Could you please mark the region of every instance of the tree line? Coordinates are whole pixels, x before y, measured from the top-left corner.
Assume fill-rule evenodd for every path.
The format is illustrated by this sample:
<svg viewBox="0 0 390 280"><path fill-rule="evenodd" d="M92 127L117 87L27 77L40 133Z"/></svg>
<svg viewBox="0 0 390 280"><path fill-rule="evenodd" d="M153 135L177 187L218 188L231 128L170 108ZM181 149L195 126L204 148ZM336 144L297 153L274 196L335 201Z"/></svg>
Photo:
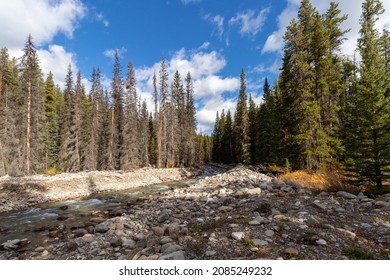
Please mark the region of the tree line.
<svg viewBox="0 0 390 280"><path fill-rule="evenodd" d="M241 85L234 117L230 111L217 113L213 134L212 160L217 162L272 165L283 166L287 169L300 169L315 170L337 166L344 167L357 183L374 183L379 189L390 176L390 38L388 30L379 31L374 26L384 11L383 4L378 0L365 0L362 5L362 14L360 18L360 35L356 54L360 59L347 57L341 53L340 48L348 31L341 28L341 24L347 19L347 15L342 15L337 3L332 2L325 14L320 14L308 0L302 0L297 18L292 20L284 35L284 49L280 75L272 88L265 78L262 103L257 106L250 95L247 101L244 70L241 71Z"/></svg>
<svg viewBox="0 0 390 280"><path fill-rule="evenodd" d="M116 52L110 91L103 88L101 81L101 72L99 68L93 68L91 80L92 85L88 94L82 82L80 71L75 76L69 64L63 90L55 84L53 75L50 71L44 81L37 53L30 34L24 46L23 55L20 59L10 58L6 48L1 49L0 58L0 175L26 175L47 172L75 172L85 170L130 170L135 168L151 166L161 167L193 166L201 163L208 156L203 147L206 137L196 133L196 125L193 81L189 72L183 81L176 70L172 84L168 84L169 75L167 63L163 55L157 79L155 72L153 79L154 95L154 113L149 111L145 102L137 95L135 73L131 60L127 63L126 76L122 77L122 68Z"/></svg>

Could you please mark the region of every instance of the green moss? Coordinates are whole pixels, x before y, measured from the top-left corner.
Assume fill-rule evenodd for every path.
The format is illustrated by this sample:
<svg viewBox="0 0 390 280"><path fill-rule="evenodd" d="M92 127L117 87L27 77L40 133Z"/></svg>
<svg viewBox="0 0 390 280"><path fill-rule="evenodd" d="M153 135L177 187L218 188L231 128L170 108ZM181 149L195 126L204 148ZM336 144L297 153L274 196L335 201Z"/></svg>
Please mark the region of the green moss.
<svg viewBox="0 0 390 280"><path fill-rule="evenodd" d="M347 257L351 260L373 260L375 259L373 255L372 254L367 252L363 249L361 248L351 247L347 247L342 250L342 254Z"/></svg>

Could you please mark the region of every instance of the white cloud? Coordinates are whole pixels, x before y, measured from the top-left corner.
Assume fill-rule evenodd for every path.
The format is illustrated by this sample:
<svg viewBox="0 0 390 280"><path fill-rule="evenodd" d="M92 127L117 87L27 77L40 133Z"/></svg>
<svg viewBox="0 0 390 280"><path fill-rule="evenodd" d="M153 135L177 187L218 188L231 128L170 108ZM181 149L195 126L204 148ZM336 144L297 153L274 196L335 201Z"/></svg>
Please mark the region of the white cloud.
<svg viewBox="0 0 390 280"><path fill-rule="evenodd" d="M65 35L69 38L72 38L74 30L78 27L79 21L84 17L87 10L81 0L37 0L33 1L27 0L20 0L16 1L0 1L0 47L7 47L11 57L20 57L22 54L22 48L29 34L32 35L33 41L37 48L41 67L44 74L47 74L50 70L53 74L55 83L63 86L69 63L75 75L77 72L76 57L73 53L69 52L62 46L54 44L50 44L57 34L61 33ZM45 44L49 44L47 47L43 47Z"/></svg>
<svg viewBox="0 0 390 280"><path fill-rule="evenodd" d="M203 20L210 22L213 26L214 24L215 30L212 32L215 33L220 38L218 39L222 39L224 34L224 17L220 15L217 15L213 16L210 14L206 14L208 15L203 16Z"/></svg>
<svg viewBox="0 0 390 280"><path fill-rule="evenodd" d="M234 115L236 104L236 100L232 99L233 98L224 99L220 96L206 100L203 107L198 110L196 115L198 123L197 131L200 132L208 134L212 133L215 120L217 111L221 114L223 108L225 110L225 114L230 108L232 116Z"/></svg>
<svg viewBox="0 0 390 280"><path fill-rule="evenodd" d="M237 25L241 26L239 31L241 35L249 35L254 36L259 32L260 32L264 24L267 17L268 11L269 13L269 8L268 8L260 10L257 14L254 10L248 10L244 12L237 13L235 17L231 18L229 22L229 25Z"/></svg>
<svg viewBox="0 0 390 280"><path fill-rule="evenodd" d="M208 49L210 46L210 42L207 41L205 42L199 47L198 47L197 51L200 51Z"/></svg>
<svg viewBox="0 0 390 280"><path fill-rule="evenodd" d="M197 101L197 107L202 108L197 112L198 120L198 131L200 128L204 132L208 131L213 124L216 111L225 106L227 101L224 100L224 94L233 92L238 90L239 86L239 81L238 77L222 77L217 74L225 67L227 63L224 57L215 51L206 52L194 50L189 50L181 49L174 54L167 62L170 80L170 84L176 70L178 70L183 80L190 71L194 84L194 96ZM153 76L155 72L158 80L160 62L156 62L155 64L149 67L145 66L141 68L135 69L137 84L137 91L142 100L146 100L149 109L153 111L154 107L153 98ZM231 101L232 104L236 102Z"/></svg>
<svg viewBox="0 0 390 280"><path fill-rule="evenodd" d="M66 51L63 46L55 45L49 45L48 49L39 49L38 54L41 62L41 66L43 73L47 74L50 70L53 74L55 83L60 85L60 87L63 87L68 68L69 64L71 65L73 74L75 76L78 70L76 64L75 55Z"/></svg>
<svg viewBox="0 0 390 280"><path fill-rule="evenodd" d="M103 55L109 58L114 59L115 57L116 50L118 52L118 56L121 57L127 52L127 49L124 47L119 48L121 49L108 49L103 52Z"/></svg>
<svg viewBox="0 0 390 280"><path fill-rule="evenodd" d="M61 0L57 1L49 0L36 0L34 1L26 0L12 1L0 1L0 46L5 46L10 49L18 49L22 47L28 35L31 34L35 43L39 46L46 43L50 43L56 34L62 33L71 38L76 27L80 19L85 15L86 9L80 0Z"/></svg>
<svg viewBox="0 0 390 280"><path fill-rule="evenodd" d="M109 22L101 12L97 14L96 13L96 18L98 21L103 23L103 24L106 28L109 27Z"/></svg>
<svg viewBox="0 0 390 280"><path fill-rule="evenodd" d="M361 15L361 8L363 0L357 0L353 1L353 5L350 0L339 0L339 7L342 15L344 14L348 15L348 19L341 25L342 29L351 29L351 31L345 35L346 39L341 47L341 52L348 55L352 56L356 48L359 35L360 26L359 19ZM287 6L278 17L277 21L278 29L274 31L271 35L269 35L264 46L263 45L262 53L271 52L281 52L283 48L283 36L290 21L297 16L297 12L301 1L295 0L287 0ZM380 16L376 26L380 30L390 26L390 1L382 1L383 5L385 9L385 13ZM312 3L320 13L324 13L328 8L331 0L312 0Z"/></svg>
<svg viewBox="0 0 390 280"><path fill-rule="evenodd" d="M181 0L181 2L185 5L192 4L196 4L202 2L202 0Z"/></svg>

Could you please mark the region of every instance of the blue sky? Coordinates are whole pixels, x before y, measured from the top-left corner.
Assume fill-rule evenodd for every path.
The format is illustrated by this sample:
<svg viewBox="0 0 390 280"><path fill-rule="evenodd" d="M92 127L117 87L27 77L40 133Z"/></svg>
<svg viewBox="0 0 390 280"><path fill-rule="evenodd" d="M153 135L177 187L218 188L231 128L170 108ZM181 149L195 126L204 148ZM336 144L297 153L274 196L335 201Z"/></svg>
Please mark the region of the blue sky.
<svg viewBox="0 0 390 280"><path fill-rule="evenodd" d="M168 62L171 76L178 69L183 78L189 70L194 78L197 107L198 129L210 134L217 109L234 109L239 86L239 74L242 67L246 71L248 93L252 94L257 103L261 102L262 85L266 76L272 84L278 75L283 44L282 38L287 25L296 16L300 1L296 0L225 0L144 0L140 1L118 0L13 0L0 2L0 47L7 46L12 56L18 57L29 33L31 33L39 51L42 69L46 73L51 69L57 83L62 85L65 77L67 65L71 64L75 72L80 69L86 88L90 87L89 79L93 68L99 66L103 74L103 84L108 88L111 80L114 50L119 50L124 76L128 59L132 60L136 70L137 86L138 94L147 101L151 110L152 75L158 68L163 52ZM352 56L356 47L356 41L358 37L360 9L362 0L342 0L339 5L342 11L349 14L349 18L343 27L352 29L341 50L346 54ZM378 28L390 28L390 1L384 1L386 12L378 23ZM326 11L330 0L312 0L313 5L321 12Z"/></svg>

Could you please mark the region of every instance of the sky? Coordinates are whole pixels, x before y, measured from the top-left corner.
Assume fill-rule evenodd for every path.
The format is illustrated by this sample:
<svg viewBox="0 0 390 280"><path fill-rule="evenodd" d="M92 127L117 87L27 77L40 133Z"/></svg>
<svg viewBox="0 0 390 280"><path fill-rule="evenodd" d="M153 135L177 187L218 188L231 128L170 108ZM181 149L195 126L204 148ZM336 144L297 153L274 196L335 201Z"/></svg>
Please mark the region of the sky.
<svg viewBox="0 0 390 280"><path fill-rule="evenodd" d="M197 129L204 133L211 134L217 111L230 109L234 111L240 85L239 80L240 70L245 69L247 93L251 94L257 105L261 102L264 80L267 76L272 86L278 76L283 49L283 35L289 22L297 16L300 0L100 0L0 0L0 48L7 47L11 57L20 57L27 37L31 34L39 54L41 67L45 75L51 70L56 83L63 86L68 65L71 65L74 73L80 71L87 90L91 85L90 79L93 67L100 67L103 75L103 86L109 90L112 77L113 61L115 50L119 53L123 76L125 76L128 61L132 60L136 72L137 92L148 104L148 108L152 111L152 75L157 71L163 54L168 63L171 78L177 69L184 80L188 70L193 77L197 112ZM343 54L353 57L356 49L362 0L341 0L339 6L343 14L348 14L348 19L341 27L350 30L341 49ZM386 11L379 19L377 26L380 30L390 28L390 0L384 0L383 4ZM312 3L321 14L328 8L330 0L311 0Z"/></svg>

